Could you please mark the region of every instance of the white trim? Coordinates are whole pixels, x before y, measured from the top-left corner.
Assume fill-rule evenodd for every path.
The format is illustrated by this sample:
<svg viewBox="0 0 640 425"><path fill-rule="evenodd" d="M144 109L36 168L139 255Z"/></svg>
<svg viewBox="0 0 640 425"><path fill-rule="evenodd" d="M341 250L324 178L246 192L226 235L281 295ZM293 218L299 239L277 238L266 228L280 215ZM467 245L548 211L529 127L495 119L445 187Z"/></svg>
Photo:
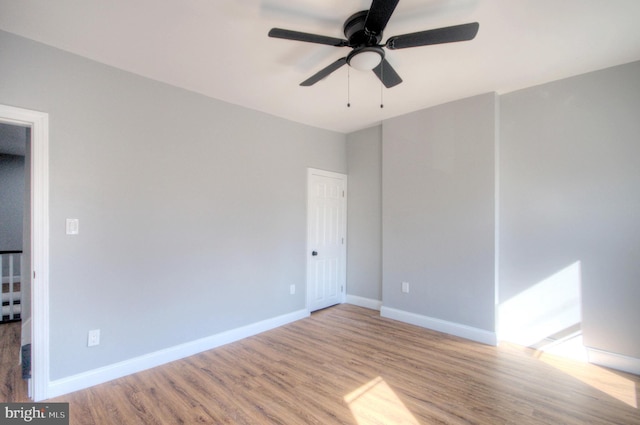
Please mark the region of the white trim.
<svg viewBox="0 0 640 425"><path fill-rule="evenodd" d="M497 335L493 332L439 319L421 315L383 306L381 308L381 316L426 328L460 337L493 346L497 346Z"/></svg>
<svg viewBox="0 0 640 425"><path fill-rule="evenodd" d="M590 363L626 372L638 375L640 375L640 359L619 354L588 347L584 347L587 349L588 359Z"/></svg>
<svg viewBox="0 0 640 425"><path fill-rule="evenodd" d="M29 385L31 398L36 402L48 398L47 390L49 383L49 169L49 141L48 114L0 104L0 121L30 127L31 129L31 224L32 229L31 266L29 273L36 272L36 277L32 280L31 319L32 327L32 378Z"/></svg>
<svg viewBox="0 0 640 425"><path fill-rule="evenodd" d="M313 168L308 168L308 176L313 175L318 175L331 178L340 179L346 179L347 175L343 173L341 173L329 171Z"/></svg>
<svg viewBox="0 0 640 425"><path fill-rule="evenodd" d="M187 357L231 343L290 323L310 316L306 309L286 314L203 338L113 364L50 382L48 392L50 398L56 397L103 383Z"/></svg>
<svg viewBox="0 0 640 425"><path fill-rule="evenodd" d="M358 296L352 295L347 294L345 302L346 303L362 307L380 311L382 305L382 301L377 300Z"/></svg>
<svg viewBox="0 0 640 425"><path fill-rule="evenodd" d="M494 253L493 251L494 259L494 329L501 329L500 318L500 292L500 222L500 192L501 194L500 164L501 156L500 158L501 146L500 132L501 118L500 98L494 91Z"/></svg>

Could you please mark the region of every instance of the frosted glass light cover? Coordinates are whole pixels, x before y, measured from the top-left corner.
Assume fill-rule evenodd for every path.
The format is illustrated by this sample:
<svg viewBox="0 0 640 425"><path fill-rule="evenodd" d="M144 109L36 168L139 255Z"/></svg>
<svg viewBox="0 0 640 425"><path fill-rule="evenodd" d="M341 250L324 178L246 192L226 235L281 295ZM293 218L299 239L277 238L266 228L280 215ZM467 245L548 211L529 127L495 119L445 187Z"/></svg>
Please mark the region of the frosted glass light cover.
<svg viewBox="0 0 640 425"><path fill-rule="evenodd" d="M358 53L351 58L349 62L349 65L358 70L365 71L370 71L381 63L382 57L378 52L374 51L364 51L359 53Z"/></svg>

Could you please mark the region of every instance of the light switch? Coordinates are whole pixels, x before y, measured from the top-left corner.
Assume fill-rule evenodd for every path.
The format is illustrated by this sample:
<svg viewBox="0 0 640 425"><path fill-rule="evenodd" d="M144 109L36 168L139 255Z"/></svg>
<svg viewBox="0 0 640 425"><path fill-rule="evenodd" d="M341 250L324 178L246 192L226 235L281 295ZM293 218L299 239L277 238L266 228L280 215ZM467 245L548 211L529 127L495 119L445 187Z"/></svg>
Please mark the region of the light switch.
<svg viewBox="0 0 640 425"><path fill-rule="evenodd" d="M79 232L79 220L77 219L66 219L66 234L69 235L77 235Z"/></svg>

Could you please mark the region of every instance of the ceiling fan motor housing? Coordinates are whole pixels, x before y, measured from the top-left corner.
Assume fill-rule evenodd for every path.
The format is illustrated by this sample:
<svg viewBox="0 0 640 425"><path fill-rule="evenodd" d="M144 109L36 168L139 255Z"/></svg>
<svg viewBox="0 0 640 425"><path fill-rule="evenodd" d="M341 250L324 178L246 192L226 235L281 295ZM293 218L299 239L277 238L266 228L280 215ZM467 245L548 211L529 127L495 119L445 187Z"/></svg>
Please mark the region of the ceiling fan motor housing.
<svg viewBox="0 0 640 425"><path fill-rule="evenodd" d="M375 34L370 32L365 29L365 22L369 12L367 9L356 13L349 17L345 22L343 29L345 36L349 42L349 46L354 48L366 46L375 46L379 44L382 39L382 32Z"/></svg>

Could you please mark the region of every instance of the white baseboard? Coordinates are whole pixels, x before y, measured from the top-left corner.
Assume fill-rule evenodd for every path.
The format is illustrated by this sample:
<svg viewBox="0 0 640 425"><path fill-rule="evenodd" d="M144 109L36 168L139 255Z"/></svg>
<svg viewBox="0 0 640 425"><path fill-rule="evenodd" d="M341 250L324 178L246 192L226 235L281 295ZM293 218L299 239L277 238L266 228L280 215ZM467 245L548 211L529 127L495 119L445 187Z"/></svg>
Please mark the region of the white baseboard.
<svg viewBox="0 0 640 425"><path fill-rule="evenodd" d="M638 375L640 375L640 359L588 347L586 347L588 355L588 359L590 363Z"/></svg>
<svg viewBox="0 0 640 425"><path fill-rule="evenodd" d="M309 311L304 309L224 332L176 346L78 374L48 382L47 398L52 398L90 387L177 360L258 334L310 316Z"/></svg>
<svg viewBox="0 0 640 425"><path fill-rule="evenodd" d="M381 306L381 316L426 328L460 337L493 346L497 346L497 334L493 332L439 319L387 307Z"/></svg>
<svg viewBox="0 0 640 425"><path fill-rule="evenodd" d="M382 301L353 295L347 295L345 301L346 303L358 306L375 310L380 311L382 305Z"/></svg>

